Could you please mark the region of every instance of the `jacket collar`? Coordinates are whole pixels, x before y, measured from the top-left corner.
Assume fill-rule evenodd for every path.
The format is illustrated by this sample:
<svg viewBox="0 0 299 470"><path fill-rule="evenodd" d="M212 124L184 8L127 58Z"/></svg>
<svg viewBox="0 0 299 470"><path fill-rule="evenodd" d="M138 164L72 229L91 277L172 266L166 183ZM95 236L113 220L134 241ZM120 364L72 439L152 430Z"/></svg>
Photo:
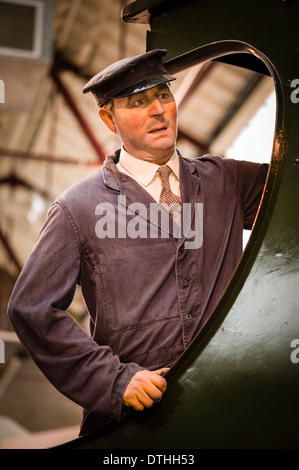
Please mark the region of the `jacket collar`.
<svg viewBox="0 0 299 470"><path fill-rule="evenodd" d="M118 149L114 154L108 155L107 155L102 169L104 182L106 186L110 187L112 189L120 191L120 182L121 176L119 171L117 168L116 164L119 160L120 154L120 149Z"/></svg>

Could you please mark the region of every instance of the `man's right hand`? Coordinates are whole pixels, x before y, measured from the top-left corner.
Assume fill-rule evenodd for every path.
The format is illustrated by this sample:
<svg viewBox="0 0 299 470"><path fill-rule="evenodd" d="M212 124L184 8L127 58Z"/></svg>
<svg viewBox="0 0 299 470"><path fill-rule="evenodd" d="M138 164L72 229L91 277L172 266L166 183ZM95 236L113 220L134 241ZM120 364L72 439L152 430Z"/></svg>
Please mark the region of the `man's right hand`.
<svg viewBox="0 0 299 470"><path fill-rule="evenodd" d="M162 368L155 371L141 370L134 375L126 388L123 397L123 405L130 407L138 411L142 411L145 407L148 408L152 407L154 403L156 403L160 401L167 388L167 382L163 376L170 368Z"/></svg>

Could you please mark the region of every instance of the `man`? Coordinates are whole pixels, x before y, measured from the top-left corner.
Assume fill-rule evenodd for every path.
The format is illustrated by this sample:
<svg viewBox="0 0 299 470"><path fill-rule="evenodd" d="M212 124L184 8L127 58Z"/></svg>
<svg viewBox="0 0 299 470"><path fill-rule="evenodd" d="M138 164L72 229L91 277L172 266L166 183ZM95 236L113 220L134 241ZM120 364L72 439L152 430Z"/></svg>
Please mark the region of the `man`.
<svg viewBox="0 0 299 470"><path fill-rule="evenodd" d="M98 74L85 86L83 92L92 92L99 106L99 115L111 131L120 135L123 145L115 154L107 157L102 169L74 185L53 203L34 248L15 286L9 305L9 314L15 329L34 360L48 378L59 390L84 408L81 435L92 430L110 418L120 420L128 406L140 411L160 400L168 385L164 376L168 369L185 350L211 313L230 279L242 253L242 230L252 226L259 204L266 176L266 166L209 156L191 160L183 159L176 148L177 124L177 107L168 83L175 79L168 74L161 61L167 51L158 49L114 64ZM72 300L76 284L80 284L85 302L90 315L90 336L65 312Z"/></svg>

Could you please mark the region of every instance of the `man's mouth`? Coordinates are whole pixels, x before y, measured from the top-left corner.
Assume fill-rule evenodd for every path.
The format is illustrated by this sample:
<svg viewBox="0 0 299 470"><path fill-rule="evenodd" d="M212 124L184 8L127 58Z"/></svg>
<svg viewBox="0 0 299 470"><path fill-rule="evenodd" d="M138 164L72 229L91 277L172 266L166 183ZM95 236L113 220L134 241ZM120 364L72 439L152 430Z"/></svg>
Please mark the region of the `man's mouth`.
<svg viewBox="0 0 299 470"><path fill-rule="evenodd" d="M155 129L154 129L150 131L149 132L149 133L154 134L165 131L166 129L167 131L167 127L163 127Z"/></svg>

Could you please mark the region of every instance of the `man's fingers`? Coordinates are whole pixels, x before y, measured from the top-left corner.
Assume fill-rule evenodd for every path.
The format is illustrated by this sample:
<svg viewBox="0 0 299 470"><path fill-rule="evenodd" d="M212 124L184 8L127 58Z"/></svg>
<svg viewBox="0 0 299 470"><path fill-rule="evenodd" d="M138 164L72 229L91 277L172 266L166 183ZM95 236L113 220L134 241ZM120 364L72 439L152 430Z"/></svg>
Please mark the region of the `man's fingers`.
<svg viewBox="0 0 299 470"><path fill-rule="evenodd" d="M163 368L155 371L143 370L136 373L128 384L123 397L123 404L128 407L132 407L136 410L140 411L145 407L149 408L156 402L160 401L167 388L167 383L163 376L169 369Z"/></svg>
<svg viewBox="0 0 299 470"><path fill-rule="evenodd" d="M167 386L167 382L164 376L167 372L170 369L168 368L163 368L152 372L151 380L154 385L160 389L163 394L166 390ZM160 399L162 398L161 396Z"/></svg>
<svg viewBox="0 0 299 470"><path fill-rule="evenodd" d="M166 384L160 384L160 383L157 385L153 383L149 383L145 391L148 397L149 396L152 400L154 402L159 402L162 398L164 392L165 392L167 386L167 382Z"/></svg>

